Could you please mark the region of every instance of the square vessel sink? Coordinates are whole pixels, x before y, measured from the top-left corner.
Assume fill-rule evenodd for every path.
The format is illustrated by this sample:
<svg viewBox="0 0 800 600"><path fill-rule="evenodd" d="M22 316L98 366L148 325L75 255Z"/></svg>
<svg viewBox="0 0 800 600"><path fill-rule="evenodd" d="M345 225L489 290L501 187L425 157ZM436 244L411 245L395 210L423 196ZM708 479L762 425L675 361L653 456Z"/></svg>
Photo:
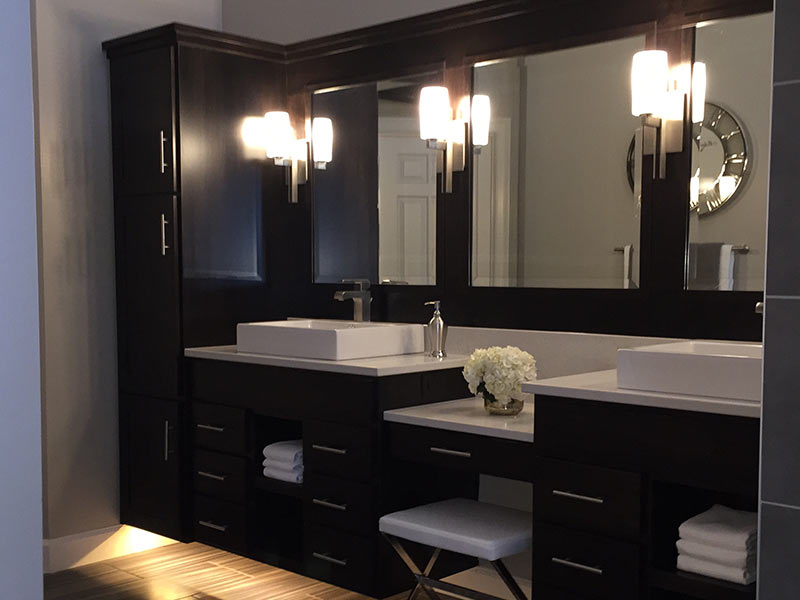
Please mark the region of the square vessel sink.
<svg viewBox="0 0 800 600"><path fill-rule="evenodd" d="M308 319L282 321L243 323L237 324L237 351L276 356L331 360L346 360L418 353L424 352L424 326L419 324L401 324Z"/></svg>
<svg viewBox="0 0 800 600"><path fill-rule="evenodd" d="M617 384L619 388L733 399L760 402L763 348L761 344L701 341L686 341L618 350L617 361Z"/></svg>

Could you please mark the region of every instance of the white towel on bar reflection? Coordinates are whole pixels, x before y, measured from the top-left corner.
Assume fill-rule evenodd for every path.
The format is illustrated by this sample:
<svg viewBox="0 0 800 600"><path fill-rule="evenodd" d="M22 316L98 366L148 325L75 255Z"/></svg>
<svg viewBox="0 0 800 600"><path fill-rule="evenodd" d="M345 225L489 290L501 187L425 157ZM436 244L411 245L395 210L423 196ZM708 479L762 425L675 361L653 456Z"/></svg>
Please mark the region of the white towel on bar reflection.
<svg viewBox="0 0 800 600"><path fill-rule="evenodd" d="M721 244L720 248L719 271L719 290L724 291L733 291L734 287L734 273L735 255L733 249L733 244Z"/></svg>
<svg viewBox="0 0 800 600"><path fill-rule="evenodd" d="M730 291L735 289L735 267L737 256L733 249L734 245L729 243L711 242L693 242L689 244L688 261L688 289L693 290L717 290Z"/></svg>
<svg viewBox="0 0 800 600"><path fill-rule="evenodd" d="M728 566L743 568L754 561L756 554L755 543L746 548L736 549L722 548L701 543L693 540L679 539L676 544L679 554Z"/></svg>
<svg viewBox="0 0 800 600"><path fill-rule="evenodd" d="M710 509L689 519L679 526L679 538L697 541L705 544L733 550L747 550L754 544L757 537L757 513L736 510L720 505L715 505Z"/></svg>
<svg viewBox="0 0 800 600"><path fill-rule="evenodd" d="M754 582L756 577L755 561L744 567L733 567L699 559L685 555L678 555L677 568L681 570L710 577L744 585L748 585Z"/></svg>
<svg viewBox="0 0 800 600"><path fill-rule="evenodd" d="M302 440L289 440L270 444L263 449L263 455L266 459L292 465L302 464L303 460L303 445Z"/></svg>
<svg viewBox="0 0 800 600"><path fill-rule="evenodd" d="M262 470L265 477L279 480L287 482L299 484L303 482L303 469L296 470L275 468L276 467L266 467Z"/></svg>

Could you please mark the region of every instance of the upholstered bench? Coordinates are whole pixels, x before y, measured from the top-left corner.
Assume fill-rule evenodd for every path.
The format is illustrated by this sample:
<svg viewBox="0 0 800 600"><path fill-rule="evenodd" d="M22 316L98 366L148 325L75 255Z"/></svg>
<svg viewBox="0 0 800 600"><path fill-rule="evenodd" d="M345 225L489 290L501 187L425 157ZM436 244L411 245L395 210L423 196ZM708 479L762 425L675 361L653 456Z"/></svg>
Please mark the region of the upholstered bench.
<svg viewBox="0 0 800 600"><path fill-rule="evenodd" d="M436 589L478 600L497 600L497 597L432 578L430 574L441 550L445 550L489 561L517 600L528 600L508 571L502 559L529 549L532 541L532 513L467 499L457 498L434 503L385 515L379 520L379 529L415 576L417 583L408 600L413 599L419 591L424 591L434 598ZM401 544L402 539L422 544L435 549L427 566L422 570L416 565Z"/></svg>

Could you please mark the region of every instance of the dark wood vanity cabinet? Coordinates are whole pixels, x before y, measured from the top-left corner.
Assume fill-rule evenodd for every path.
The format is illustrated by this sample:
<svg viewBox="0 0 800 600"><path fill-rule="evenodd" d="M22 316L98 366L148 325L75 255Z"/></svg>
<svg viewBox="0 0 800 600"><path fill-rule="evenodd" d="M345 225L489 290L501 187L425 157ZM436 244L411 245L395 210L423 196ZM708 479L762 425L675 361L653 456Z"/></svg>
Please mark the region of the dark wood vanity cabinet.
<svg viewBox="0 0 800 600"><path fill-rule="evenodd" d="M537 600L619 600L654 599L753 600L756 585L744 586L676 571L678 525L717 502L744 510L756 510L758 483L759 419L536 395L533 573Z"/></svg>
<svg viewBox="0 0 800 600"><path fill-rule="evenodd" d="M468 394L460 369L382 377L360 376L192 358L189 365L189 379L193 514L191 528L195 540L227 549L377 598L386 597L413 586L408 571L378 533L378 518L383 514L449 495L476 494L477 479L461 475L438 483L422 466L388 463L382 417L384 410L459 398ZM263 449L271 442L302 438L304 449L304 482L298 485L265 478L262 472ZM463 567L463 560L449 565L456 570Z"/></svg>
<svg viewBox="0 0 800 600"><path fill-rule="evenodd" d="M122 521L183 540L190 536L183 524L183 480L188 476L189 458L174 445L166 464L160 464L164 438L154 428L170 412L169 424L176 439L186 439L186 422L183 348L234 342L236 322L270 319L267 302L266 243L262 234L271 197L285 194L280 170L246 154L239 132L244 118L286 105L283 53L271 45L179 25L169 25L104 43L110 66L112 145L113 153L119 388L122 395L120 415L122 482Z"/></svg>

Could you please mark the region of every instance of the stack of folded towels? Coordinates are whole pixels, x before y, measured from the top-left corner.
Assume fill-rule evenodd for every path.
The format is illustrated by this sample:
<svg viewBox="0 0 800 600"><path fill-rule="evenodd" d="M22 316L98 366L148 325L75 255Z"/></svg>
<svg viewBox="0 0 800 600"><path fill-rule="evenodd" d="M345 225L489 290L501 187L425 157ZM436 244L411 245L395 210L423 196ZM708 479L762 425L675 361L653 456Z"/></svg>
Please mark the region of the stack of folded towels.
<svg viewBox="0 0 800 600"><path fill-rule="evenodd" d="M291 440L270 444L263 449L264 459L262 463L263 467L263 473L265 477L297 484L303 483L303 445L302 440Z"/></svg>
<svg viewBox="0 0 800 600"><path fill-rule="evenodd" d="M679 528L680 538L677 542L678 555L677 569L749 586L756 578L757 534L757 513L741 511L715 504L711 509L687 520Z"/></svg>

